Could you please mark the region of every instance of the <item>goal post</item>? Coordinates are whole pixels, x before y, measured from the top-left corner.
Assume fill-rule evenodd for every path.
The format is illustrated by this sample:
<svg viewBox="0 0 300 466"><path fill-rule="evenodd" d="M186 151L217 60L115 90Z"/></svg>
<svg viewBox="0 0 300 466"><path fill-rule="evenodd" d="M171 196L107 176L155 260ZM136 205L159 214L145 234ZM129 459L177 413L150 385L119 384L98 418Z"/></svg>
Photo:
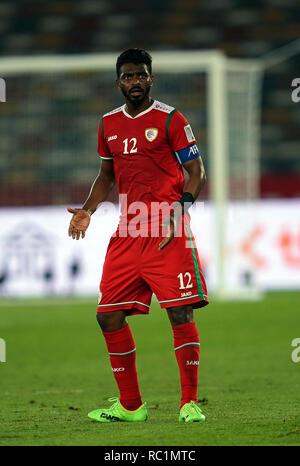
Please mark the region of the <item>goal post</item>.
<svg viewBox="0 0 300 466"><path fill-rule="evenodd" d="M152 53L154 75L159 75L156 86L155 97L179 109L189 119L201 148L208 168L209 190L209 197L213 213L215 253L213 257L212 286L215 297L222 299L237 297L250 299L257 295L254 285L251 281L234 287L228 283L228 256L227 245L229 200L237 200L246 202L259 198L259 139L261 78L262 72L259 62L254 60L229 59L220 50L198 51L175 51L157 51ZM0 75L6 81L14 80L14 89L19 89L21 93L24 84L25 99L30 104L36 103L34 87L42 79L44 86L43 90L52 106L45 109L45 119L55 119L55 105L57 93L54 89L57 82L64 89L68 98L73 99L70 105L76 101L81 112L73 117L85 122L86 134L82 133L82 139L88 139L90 146L82 146L82 150L91 151L94 158L95 149L90 140L91 129L94 126L97 98L100 106L103 100L103 108L96 109L98 115L117 106L114 99L107 94L108 80L111 86L115 75L116 55L110 53L99 54L7 57L0 59ZM54 133L50 131L51 149L48 154L49 158L54 154L59 159L62 152L59 140ZM11 85L7 85L7 106L14 97L10 93ZM74 172L74 185L83 173ZM87 105L84 88L85 84L89 104ZM99 94L91 97L92 92L96 89ZM15 109L16 123L20 116ZM246 214L245 221L250 222L251 218ZM59 107L59 101L57 105L64 113L63 104ZM63 101L63 89L60 97ZM34 125L34 118L30 124ZM90 176L88 171L86 178Z"/></svg>

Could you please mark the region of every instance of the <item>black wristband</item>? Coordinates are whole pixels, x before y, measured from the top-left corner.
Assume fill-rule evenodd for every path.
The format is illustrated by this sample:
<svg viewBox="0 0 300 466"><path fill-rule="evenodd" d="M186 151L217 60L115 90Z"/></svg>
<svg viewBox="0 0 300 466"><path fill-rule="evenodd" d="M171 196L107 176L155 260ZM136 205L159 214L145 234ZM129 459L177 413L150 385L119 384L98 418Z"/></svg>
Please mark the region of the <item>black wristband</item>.
<svg viewBox="0 0 300 466"><path fill-rule="evenodd" d="M184 192L182 196L179 201L183 208L183 212L186 212L191 206L195 201L195 200L192 194L188 192Z"/></svg>

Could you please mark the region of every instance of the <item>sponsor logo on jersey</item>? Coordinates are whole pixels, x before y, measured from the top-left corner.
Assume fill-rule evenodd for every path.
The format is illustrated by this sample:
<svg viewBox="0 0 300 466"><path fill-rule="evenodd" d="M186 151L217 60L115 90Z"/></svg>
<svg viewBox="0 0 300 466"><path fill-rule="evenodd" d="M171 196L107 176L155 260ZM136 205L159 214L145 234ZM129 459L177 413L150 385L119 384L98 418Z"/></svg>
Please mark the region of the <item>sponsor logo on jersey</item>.
<svg viewBox="0 0 300 466"><path fill-rule="evenodd" d="M124 367L121 367L117 368L112 368L112 371L115 372L121 372L125 371L125 368Z"/></svg>
<svg viewBox="0 0 300 466"><path fill-rule="evenodd" d="M158 101L156 101L154 109L160 110L167 113L172 113L170 112L176 109L173 107Z"/></svg>
<svg viewBox="0 0 300 466"><path fill-rule="evenodd" d="M181 297L186 297L191 295L192 293L190 290L189 292L185 292L181 293Z"/></svg>
<svg viewBox="0 0 300 466"><path fill-rule="evenodd" d="M197 361L186 361L186 365L189 366L194 366L199 365L199 361L195 360Z"/></svg>
<svg viewBox="0 0 300 466"><path fill-rule="evenodd" d="M146 139L150 142L153 142L156 138L158 135L158 129L156 128L149 128L145 130L145 135Z"/></svg>
<svg viewBox="0 0 300 466"><path fill-rule="evenodd" d="M113 140L117 139L118 136L116 135L112 135L114 136L110 136L108 137L108 141L109 143L112 139Z"/></svg>
<svg viewBox="0 0 300 466"><path fill-rule="evenodd" d="M192 130L190 125L188 125L184 127L184 129L188 142L191 142L195 140L195 138Z"/></svg>

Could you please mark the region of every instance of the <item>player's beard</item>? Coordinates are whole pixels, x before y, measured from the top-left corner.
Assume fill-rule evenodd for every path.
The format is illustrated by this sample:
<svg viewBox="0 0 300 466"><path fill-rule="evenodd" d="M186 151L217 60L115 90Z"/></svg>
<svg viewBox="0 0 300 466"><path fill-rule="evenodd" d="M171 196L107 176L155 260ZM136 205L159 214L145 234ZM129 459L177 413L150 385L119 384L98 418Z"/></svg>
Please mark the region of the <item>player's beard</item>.
<svg viewBox="0 0 300 466"><path fill-rule="evenodd" d="M126 100L127 100L133 105L136 107L140 106L148 96L150 92L151 86L149 86L144 89L138 88L138 89L143 91L140 95L134 96L131 95L129 90L127 93L125 90L121 88L121 92L122 92Z"/></svg>

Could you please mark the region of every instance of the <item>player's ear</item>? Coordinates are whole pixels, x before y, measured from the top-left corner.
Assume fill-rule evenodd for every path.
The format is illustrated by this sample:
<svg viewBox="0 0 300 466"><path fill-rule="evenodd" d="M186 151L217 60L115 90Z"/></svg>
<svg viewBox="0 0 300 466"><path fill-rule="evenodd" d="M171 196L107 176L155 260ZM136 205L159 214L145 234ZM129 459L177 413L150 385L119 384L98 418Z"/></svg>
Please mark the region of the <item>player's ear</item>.
<svg viewBox="0 0 300 466"><path fill-rule="evenodd" d="M150 84L152 88L155 78L152 74L151 76L151 79Z"/></svg>
<svg viewBox="0 0 300 466"><path fill-rule="evenodd" d="M116 85L119 89L120 87L120 81L118 77L116 80Z"/></svg>

